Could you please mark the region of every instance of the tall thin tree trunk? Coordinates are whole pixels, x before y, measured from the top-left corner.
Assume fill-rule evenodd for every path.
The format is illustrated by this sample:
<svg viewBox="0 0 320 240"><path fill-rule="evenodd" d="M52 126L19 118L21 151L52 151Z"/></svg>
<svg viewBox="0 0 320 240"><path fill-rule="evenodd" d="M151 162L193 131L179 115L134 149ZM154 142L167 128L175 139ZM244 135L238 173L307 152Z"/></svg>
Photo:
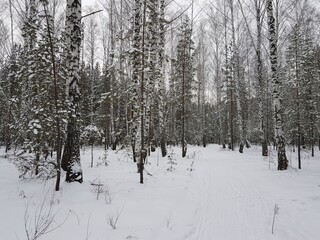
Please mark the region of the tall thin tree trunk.
<svg viewBox="0 0 320 240"><path fill-rule="evenodd" d="M272 0L267 0L267 12L268 20L269 40L269 44L270 58L273 89L274 112L275 124L275 135L277 144L278 154L278 170L286 170L288 166L288 161L286 156L285 145L285 139L283 131L283 125L282 127L283 122L282 113L283 108L282 103L280 86L281 82L278 75L278 60L277 37L277 33L274 15L273 10L273 5Z"/></svg>
<svg viewBox="0 0 320 240"><path fill-rule="evenodd" d="M182 125L181 142L182 150L182 157L184 157L186 156L186 152L185 134L185 63L186 65L185 60L186 56L183 57L183 61L182 78L182 94L182 111L181 115ZM184 51L184 55L185 55L185 49Z"/></svg>
<svg viewBox="0 0 320 240"><path fill-rule="evenodd" d="M76 181L82 183L83 179L83 176L80 159L80 132L79 125L80 111L79 107L80 97L79 85L80 75L80 59L81 37L81 0L67 0L66 21L66 34L67 38L66 43L68 51L67 62L68 73L67 86L67 92L69 95L71 110L68 121L67 130L67 137L62 160L62 168L67 172L66 177L66 182L72 182Z"/></svg>
<svg viewBox="0 0 320 240"><path fill-rule="evenodd" d="M256 19L257 31L257 38L256 55L257 59L256 64L257 78L259 86L258 87L259 97L258 95L259 103L259 110L260 126L261 136L262 152L262 156L268 156L268 148L266 136L266 127L264 109L265 107L263 103L264 103L264 93L266 90L264 89L263 78L263 71L262 66L263 68L262 55L261 49L262 47L262 11L262 2L259 0L255 0Z"/></svg>
<svg viewBox="0 0 320 240"><path fill-rule="evenodd" d="M131 142L133 154L133 162L139 161L138 156L140 151L140 147L137 142L138 128L139 124L137 123L140 121L139 116L139 108L140 110L139 101L140 101L139 96L139 78L141 77L140 73L141 65L141 55L140 51L141 43L141 4L140 0L135 0L134 5L134 19L133 48L134 50L132 54L132 81L131 85L132 91L131 105L132 103L131 116Z"/></svg>
<svg viewBox="0 0 320 240"><path fill-rule="evenodd" d="M159 116L160 138L160 145L161 149L162 157L165 157L167 153L166 146L166 132L165 125L164 104L165 84L164 80L165 74L164 66L165 42L165 25L164 27L165 21L165 0L160 0L160 13L159 26L160 30L159 49L159 66L160 70L159 83Z"/></svg>
<svg viewBox="0 0 320 240"><path fill-rule="evenodd" d="M59 191L60 190L61 168L61 125L59 113L59 105L58 82L56 69L56 65L54 51L54 46L50 30L52 30L53 26L51 26L47 10L47 6L43 3L45 14L48 33L50 48L50 52L52 64L53 73L54 89L54 94L55 100L54 98L55 110L55 119L57 135L56 141L57 149L56 164L57 162L56 168L57 174L56 178L55 191Z"/></svg>
<svg viewBox="0 0 320 240"><path fill-rule="evenodd" d="M243 121L242 114L240 99L240 92L239 94L240 88L240 66L239 53L236 44L235 30L234 21L235 21L234 16L233 0L230 0L231 21L232 35L232 74L232 78L235 83L234 85L237 110L237 118L239 134L239 152L243 154L244 144Z"/></svg>
<svg viewBox="0 0 320 240"><path fill-rule="evenodd" d="M145 129L145 121L144 117L145 113L145 94L144 90L145 86L145 53L146 55L145 50L146 19L146 13L147 5L146 0L144 0L143 7L143 12L142 33L142 62L141 66L142 70L141 74L140 91L140 124L141 130L140 128L141 133L140 152L140 158L138 164L138 168L140 175L140 183L143 184L144 180L143 176L144 166L144 162L147 152L146 152L144 144L145 138L144 139Z"/></svg>
<svg viewBox="0 0 320 240"><path fill-rule="evenodd" d="M297 117L296 121L297 127L297 135L298 139L297 143L298 157L298 168L301 169L301 126L300 106L300 94L299 92L300 88L300 84L299 82L300 80L299 74L298 53L299 55L298 50L298 32L299 30L297 29L295 40L295 69L296 89L296 103L297 107L296 111Z"/></svg>

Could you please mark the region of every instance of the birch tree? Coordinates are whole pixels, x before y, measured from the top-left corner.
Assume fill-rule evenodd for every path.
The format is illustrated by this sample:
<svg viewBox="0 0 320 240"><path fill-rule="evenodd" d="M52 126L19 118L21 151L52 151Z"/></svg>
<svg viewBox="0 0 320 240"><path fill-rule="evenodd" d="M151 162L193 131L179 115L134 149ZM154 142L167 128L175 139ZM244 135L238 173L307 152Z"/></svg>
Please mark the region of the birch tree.
<svg viewBox="0 0 320 240"><path fill-rule="evenodd" d="M258 86L259 104L259 110L260 128L261 134L262 152L262 156L267 156L268 154L267 141L266 134L267 128L266 130L266 126L264 106L264 99L265 85L263 79L263 72L262 49L262 39L263 9L264 3L260 0L255 0L256 23L257 31L256 45L255 49L257 62L256 60L256 76L259 87Z"/></svg>
<svg viewBox="0 0 320 240"><path fill-rule="evenodd" d="M275 135L278 152L278 170L286 170L288 166L288 161L286 155L285 144L285 140L283 128L283 119L282 115L283 113L283 109L281 91L281 80L278 75L278 59L277 32L276 25L273 8L273 4L272 0L267 0L266 4L267 10L268 23L269 39L269 48L271 71L271 78L273 89L272 93L274 108L275 131Z"/></svg>
<svg viewBox="0 0 320 240"><path fill-rule="evenodd" d="M67 55L66 64L68 69L67 76L67 93L69 97L70 105L70 109L67 130L67 137L62 160L62 167L66 172L66 182L72 182L76 181L82 183L83 177L82 169L80 159L80 139L79 118L80 116L79 111L80 91L79 91L80 65L81 32L81 0L67 0L66 17L66 47Z"/></svg>
<svg viewBox="0 0 320 240"><path fill-rule="evenodd" d="M262 49L263 43L262 39L263 29L265 2L262 0L254 0L254 13L256 29L255 35L251 30L248 19L248 17L244 11L242 1L238 0L238 3L248 31L250 39L253 45L255 54L255 76L258 87L257 87L259 107L259 111L258 114L259 118L259 122L260 139L262 147L262 156L267 156L268 154L267 124L266 109L267 107L265 106L267 102L265 98L268 86L266 85L263 74L263 60Z"/></svg>

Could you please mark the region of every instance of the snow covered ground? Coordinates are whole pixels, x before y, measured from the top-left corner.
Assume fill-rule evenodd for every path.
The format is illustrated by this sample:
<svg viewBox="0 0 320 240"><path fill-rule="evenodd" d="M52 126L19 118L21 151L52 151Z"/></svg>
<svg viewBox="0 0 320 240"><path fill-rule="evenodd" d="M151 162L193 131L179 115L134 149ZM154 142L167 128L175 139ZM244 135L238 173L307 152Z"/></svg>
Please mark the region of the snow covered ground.
<svg viewBox="0 0 320 240"><path fill-rule="evenodd" d="M169 149L169 153L175 163L173 171L169 171L168 158L161 158L159 151L152 153L145 168L151 175L145 174L145 184L139 184L139 176L136 171L136 166L124 150L117 153L108 150L108 167L103 164L104 150L96 148L94 152L94 168L90 167L91 156L89 149L82 153L82 162L84 173L84 184L75 183L69 184L62 182L62 191L54 192L54 180L44 182L39 180L20 181L15 166L4 158L0 157L0 239L6 240L27 239L25 229L31 233L38 221L38 225L51 217L53 222L49 229L61 224L58 228L38 238L45 240L117 240L126 239L157 240L267 240L271 239L282 240L316 240L320 238L320 155L312 159L307 152L303 154L302 170L297 170L295 155L288 150L287 154L291 164L290 170L281 172L276 170L274 151L271 152L271 157L260 157L260 148L245 149L245 154L222 150L216 145L210 145L206 148L188 146L187 158L182 159L179 147ZM272 228L275 205L278 209L275 218L273 235ZM2 147L0 156L4 155ZM97 184L103 184L100 188Z"/></svg>

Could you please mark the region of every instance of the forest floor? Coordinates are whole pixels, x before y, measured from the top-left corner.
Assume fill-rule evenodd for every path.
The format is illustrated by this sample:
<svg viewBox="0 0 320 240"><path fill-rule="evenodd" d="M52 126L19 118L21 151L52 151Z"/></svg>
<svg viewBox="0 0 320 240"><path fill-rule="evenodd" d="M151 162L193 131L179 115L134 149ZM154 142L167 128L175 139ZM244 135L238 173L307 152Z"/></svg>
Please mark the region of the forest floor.
<svg viewBox="0 0 320 240"><path fill-rule="evenodd" d="M144 184L139 184L139 176L128 152L124 150L117 151L107 151L107 167L104 163L104 150L94 147L94 166L90 168L91 156L90 148L81 151L82 165L84 173L84 180L82 184L61 182L61 191L54 193L54 180L35 180L23 181L18 178L19 174L14 165L4 158L3 148L0 149L0 240L27 240L26 229L31 240L36 228L39 233L41 227L51 222L46 230L50 232L39 237L39 240L112 240L132 239L149 240L285 240L319 240L320 231L320 153L314 159L307 152L303 152L302 170L297 170L296 155L288 150L287 154L290 164L289 170L280 172L276 170L276 153L273 149L269 157L260 157L261 148L255 147L246 150L243 154L222 149L217 145L210 145L206 148L189 146L186 158L182 159L180 149L176 147L167 149L173 163L171 171L168 157L161 158L159 150L150 154L146 168Z"/></svg>

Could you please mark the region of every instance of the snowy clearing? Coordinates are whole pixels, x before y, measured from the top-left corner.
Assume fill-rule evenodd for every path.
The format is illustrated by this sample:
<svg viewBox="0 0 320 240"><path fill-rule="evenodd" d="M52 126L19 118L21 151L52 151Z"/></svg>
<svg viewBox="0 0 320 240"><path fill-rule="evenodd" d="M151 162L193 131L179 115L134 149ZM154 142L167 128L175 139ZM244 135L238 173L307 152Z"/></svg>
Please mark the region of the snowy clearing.
<svg viewBox="0 0 320 240"><path fill-rule="evenodd" d="M35 226L34 219L53 216L53 222L49 230L61 224L57 229L38 238L48 240L65 239L98 240L138 239L169 240L183 239L190 240L267 240L271 239L282 240L317 240L320 235L320 157L312 158L305 152L303 156L302 170L297 170L294 153L288 152L291 166L287 171L277 171L274 161L275 157L260 157L260 148L245 149L245 154L221 150L219 145L210 145L206 148L188 146L187 158L182 159L180 149L175 147L169 150L169 155L172 156L173 170L167 171L170 166L168 158L161 158L158 149L149 158L145 168L151 175L145 174L145 184L140 184L135 164L124 150L117 153L108 150L108 167L103 164L104 150L96 148L94 152L94 167L90 169L91 153L89 148L81 152L84 180L84 184L62 182L61 192L54 192L54 180L43 182L39 180L22 181L18 179L18 173L14 165L3 158L3 148L1 149L0 166L0 224L1 240L27 239L25 229L31 233ZM274 219L274 234L272 234L273 217ZM47 214L52 205L52 213ZM276 206L279 211L274 212ZM276 152L272 151L271 156Z"/></svg>

